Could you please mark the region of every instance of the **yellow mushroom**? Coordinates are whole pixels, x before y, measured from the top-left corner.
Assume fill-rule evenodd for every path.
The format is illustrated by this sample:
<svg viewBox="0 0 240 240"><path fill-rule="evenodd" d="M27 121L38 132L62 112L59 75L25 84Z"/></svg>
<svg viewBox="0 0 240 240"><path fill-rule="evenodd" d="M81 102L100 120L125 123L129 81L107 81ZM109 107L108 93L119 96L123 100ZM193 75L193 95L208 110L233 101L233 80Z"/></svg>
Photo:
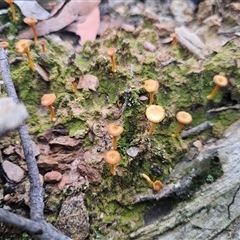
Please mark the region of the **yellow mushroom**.
<svg viewBox="0 0 240 240"><path fill-rule="evenodd" d="M122 126L119 126L114 123L110 123L108 126L107 130L109 135L111 135L113 138L112 149L115 150L117 149L117 137L120 136L123 131L124 130Z"/></svg>
<svg viewBox="0 0 240 240"><path fill-rule="evenodd" d="M30 26L33 32L34 40L35 44L37 42L38 38L36 30L35 25L38 21L38 20L32 17L25 17L23 20L26 24Z"/></svg>
<svg viewBox="0 0 240 240"><path fill-rule="evenodd" d="M69 81L72 85L73 90L74 94L77 90L77 86L75 82L75 78L71 77L68 79L68 83Z"/></svg>
<svg viewBox="0 0 240 240"><path fill-rule="evenodd" d="M148 135L151 135L155 127L156 123L158 123L162 121L165 117L165 111L163 107L158 105L151 105L147 107L146 112L146 116L151 123L151 126L148 132Z"/></svg>
<svg viewBox="0 0 240 240"><path fill-rule="evenodd" d="M171 39L172 37L172 41L171 45L172 47L176 47L177 43L177 34L175 33L171 33L173 34L170 34Z"/></svg>
<svg viewBox="0 0 240 240"><path fill-rule="evenodd" d="M150 79L145 81L144 82L144 88L145 88L148 93L149 91L150 98L148 106L153 104L154 98L154 92L156 92L158 90L159 86L159 85L158 81Z"/></svg>
<svg viewBox="0 0 240 240"><path fill-rule="evenodd" d="M146 174L139 174L148 181L153 187L154 191L158 191L162 189L163 187L163 183L162 185L161 181L158 180L153 182Z"/></svg>
<svg viewBox="0 0 240 240"><path fill-rule="evenodd" d="M48 107L50 111L50 121L54 121L56 120L55 117L54 109L52 105L54 102L56 98L56 95L54 94L44 94L41 99L41 105L44 106Z"/></svg>
<svg viewBox="0 0 240 240"><path fill-rule="evenodd" d="M219 75L215 75L213 78L214 84L215 82L215 87L211 93L211 94L207 96L207 99L212 99L216 94L220 88L225 87L228 83L228 81L226 77L222 74L222 76L220 73Z"/></svg>
<svg viewBox="0 0 240 240"><path fill-rule="evenodd" d="M15 9L13 4L13 0L3 0L9 4L12 14L12 17L14 21L17 21L18 19L16 16L16 14Z"/></svg>
<svg viewBox="0 0 240 240"><path fill-rule="evenodd" d="M115 56L116 52L116 48L112 47L111 47L107 49L105 53L107 56L111 58L111 62L112 66L111 70L112 72L116 72Z"/></svg>
<svg viewBox="0 0 240 240"><path fill-rule="evenodd" d="M0 42L0 45L5 51L9 45L9 43L5 41L1 41L3 42Z"/></svg>
<svg viewBox="0 0 240 240"><path fill-rule="evenodd" d="M22 54L26 54L27 56L28 61L30 66L33 71L37 71L36 70L31 58L29 48L32 42L32 40L27 39L24 39L20 40L16 43L15 48L18 53Z"/></svg>
<svg viewBox="0 0 240 240"><path fill-rule="evenodd" d="M173 137L177 137L182 130L183 126L186 124L188 124L192 122L192 118L191 114L188 113L184 111L180 111L176 114L176 118L178 121L180 123L178 128L174 134L172 134Z"/></svg>
<svg viewBox="0 0 240 240"><path fill-rule="evenodd" d="M106 162L110 165L110 172L113 174L111 175L116 175L115 169L115 165L117 165L120 161L120 155L118 151L114 150L109 150L111 151L107 151L105 154L104 158Z"/></svg>

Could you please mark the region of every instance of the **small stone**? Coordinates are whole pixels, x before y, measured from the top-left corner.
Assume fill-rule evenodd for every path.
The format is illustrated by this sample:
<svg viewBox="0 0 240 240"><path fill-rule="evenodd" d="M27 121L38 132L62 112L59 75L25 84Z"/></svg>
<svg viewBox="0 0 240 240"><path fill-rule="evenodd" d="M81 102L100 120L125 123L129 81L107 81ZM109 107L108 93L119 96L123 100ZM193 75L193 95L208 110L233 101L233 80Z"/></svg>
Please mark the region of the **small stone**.
<svg viewBox="0 0 240 240"><path fill-rule="evenodd" d="M136 157L138 154L140 149L137 147L131 147L127 150L127 154L131 157Z"/></svg>
<svg viewBox="0 0 240 240"><path fill-rule="evenodd" d="M101 181L101 177L97 170L96 170L85 163L82 163L78 165L77 168L81 175L81 176L85 177L85 175L88 179L89 183L94 184L99 184Z"/></svg>
<svg viewBox="0 0 240 240"><path fill-rule="evenodd" d="M10 155L14 153L15 147L11 145L9 146L3 150L3 153L6 155Z"/></svg>
<svg viewBox="0 0 240 240"><path fill-rule="evenodd" d="M75 148L77 146L81 143L80 141L74 138L72 138L68 136L59 136L61 137L57 137L50 141L49 144L52 145L64 146L70 148Z"/></svg>
<svg viewBox="0 0 240 240"><path fill-rule="evenodd" d="M52 172L49 172L44 175L44 182L55 183L55 182L59 182L62 178L62 174L60 172L54 171L50 171Z"/></svg>
<svg viewBox="0 0 240 240"><path fill-rule="evenodd" d="M143 45L145 50L152 52L155 52L157 48L157 47L150 42L148 41L144 41Z"/></svg>
<svg viewBox="0 0 240 240"><path fill-rule="evenodd" d="M59 190L63 190L64 189L66 184L70 184L72 182L69 176L67 175L63 175L61 180L58 184L58 186Z"/></svg>
<svg viewBox="0 0 240 240"><path fill-rule="evenodd" d="M195 140L197 141L193 142L193 146L194 146L199 150L197 151L201 151L203 147L202 144L203 143L199 140Z"/></svg>
<svg viewBox="0 0 240 240"><path fill-rule="evenodd" d="M133 25L129 24L123 24L121 28L125 31L128 32L132 33L133 31L134 33L135 27Z"/></svg>
<svg viewBox="0 0 240 240"><path fill-rule="evenodd" d="M23 179L24 175L24 171L18 166L7 160L6 160L2 162L2 166L3 170L6 175L6 178L10 181L18 183L19 182Z"/></svg>
<svg viewBox="0 0 240 240"><path fill-rule="evenodd" d="M99 81L97 77L93 75L87 74L86 75L82 75L79 79L78 86L77 84L77 89L85 89L89 90L96 91L99 86Z"/></svg>

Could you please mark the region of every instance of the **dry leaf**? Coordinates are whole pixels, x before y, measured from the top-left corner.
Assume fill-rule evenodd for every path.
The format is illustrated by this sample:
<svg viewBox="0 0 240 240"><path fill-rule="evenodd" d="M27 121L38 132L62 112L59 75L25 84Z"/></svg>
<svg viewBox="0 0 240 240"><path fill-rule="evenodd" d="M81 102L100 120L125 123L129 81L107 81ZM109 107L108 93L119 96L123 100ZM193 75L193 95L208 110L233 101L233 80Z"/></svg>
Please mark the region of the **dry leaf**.
<svg viewBox="0 0 240 240"><path fill-rule="evenodd" d="M87 15L99 4L100 0L86 1L82 0L78 0L78 1L73 0L68 2L62 7L62 8L58 14L49 19L40 22L36 24L36 29L38 36L43 36L48 34L52 32L56 32L62 29L70 24L76 20L82 22L86 20L85 16ZM19 33L19 38L33 38L33 34L31 29L29 28L26 30L24 30Z"/></svg>
<svg viewBox="0 0 240 240"><path fill-rule="evenodd" d="M232 3L226 6L229 7L234 10L236 11L240 11L240 3L236 2Z"/></svg>
<svg viewBox="0 0 240 240"><path fill-rule="evenodd" d="M87 17L86 21L82 22L80 20L76 22L74 22L65 28L66 31L74 32L75 34L80 36L79 44L82 45L88 40L95 40L99 28L100 22L100 12L98 7L96 7Z"/></svg>
<svg viewBox="0 0 240 240"><path fill-rule="evenodd" d="M49 12L47 11L39 5L37 1L33 0L27 2L27 5L25 1L20 0L14 0L14 4L16 4L20 9L22 13L25 17L33 17L39 20L44 20L49 18L50 16Z"/></svg>
<svg viewBox="0 0 240 240"><path fill-rule="evenodd" d="M97 77L93 75L87 74L88 75L84 75L80 77L77 87L77 89L89 89L95 91L96 91L96 90L99 86L99 81Z"/></svg>

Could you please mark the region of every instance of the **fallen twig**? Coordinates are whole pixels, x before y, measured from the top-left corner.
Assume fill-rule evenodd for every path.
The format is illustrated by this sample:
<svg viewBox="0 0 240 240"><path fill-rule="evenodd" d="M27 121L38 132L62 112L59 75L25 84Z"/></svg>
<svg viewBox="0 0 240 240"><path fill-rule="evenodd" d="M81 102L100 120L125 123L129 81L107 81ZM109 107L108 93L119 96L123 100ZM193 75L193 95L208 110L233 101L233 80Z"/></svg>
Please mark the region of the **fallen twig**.
<svg viewBox="0 0 240 240"><path fill-rule="evenodd" d="M226 106L218 108L208 110L207 113L211 113L224 111L230 109L240 109L240 104L236 104L236 105L226 107Z"/></svg>
<svg viewBox="0 0 240 240"><path fill-rule="evenodd" d="M199 133L212 127L214 124L208 121L205 122L190 129L185 131L185 130L181 132L180 136L182 137L180 138L186 138L190 136L199 134Z"/></svg>

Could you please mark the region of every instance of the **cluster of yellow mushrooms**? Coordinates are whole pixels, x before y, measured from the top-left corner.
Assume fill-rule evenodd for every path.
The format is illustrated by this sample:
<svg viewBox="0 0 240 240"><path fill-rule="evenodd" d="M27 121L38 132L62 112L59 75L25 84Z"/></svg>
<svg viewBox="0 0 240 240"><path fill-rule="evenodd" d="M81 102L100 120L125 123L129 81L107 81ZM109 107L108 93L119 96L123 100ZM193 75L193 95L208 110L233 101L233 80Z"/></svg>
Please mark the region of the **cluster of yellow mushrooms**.
<svg viewBox="0 0 240 240"><path fill-rule="evenodd" d="M145 114L147 118L151 123L150 130L149 128L148 135L150 135L153 133L156 124L162 122L165 117L165 110L162 106L154 105L154 95L157 91L159 87L158 81L150 79L143 82L145 90L149 93L149 103L147 106ZM117 149L117 139L121 134L124 130L122 126L119 126L114 123L109 124L107 131L109 135L112 136L112 150L105 152L105 160L110 166L110 170L113 175L116 175L115 167L120 161L120 155ZM22 39L17 42L15 46L17 52L21 54L26 54L30 67L34 71L36 71L34 64L31 58L29 48L33 41L28 39ZM192 115L184 111L180 111L176 114L176 118L179 123L179 127L172 136L177 138L184 126L184 125L192 123ZM44 94L41 99L41 105L49 108L50 112L50 121L56 121L55 117L53 104L57 96L53 93L49 94ZM39 41L35 27L36 22L37 24L37 19L29 17L22 19L26 24L30 26L33 32L34 42L40 44L42 53L46 52L45 46L47 42L43 39ZM207 97L207 99L212 99L220 88L225 87L228 83L227 79L222 72L212 78L216 86L213 90ZM111 70L114 74L117 71L115 61L116 48L110 47L105 52L106 56L110 57L111 61ZM157 181L153 182L145 173L140 175L147 180L153 187L154 191L159 191L163 186L161 182ZM10 6L12 14L13 20L16 21L18 20L16 16L15 11L13 4L13 0L5 0ZM74 94L77 90L77 87L75 82L75 78L70 77L68 80L72 85ZM0 47L6 50L8 46L8 42L4 42L0 42ZM176 35L172 35L173 41L172 45L175 46L176 44Z"/></svg>
<svg viewBox="0 0 240 240"><path fill-rule="evenodd" d="M165 111L163 107L158 105L154 105L154 93L156 93L159 87L159 81L150 79L145 81L144 82L144 86L145 90L149 93L149 103L147 106L145 114L148 119L151 123L150 128L147 135L151 135L153 132L156 124L161 122L165 117ZM114 176L116 173L114 168L120 161L120 155L117 150L117 138L123 131L123 127L115 125L115 123L111 123L108 127L108 134L112 136L113 140L113 144L112 150L106 152L105 157L105 161L111 166L111 172ZM171 137L178 137L184 126L184 125L192 123L192 115L184 111L180 111L176 114L176 118L179 122L179 126L175 132ZM213 90L207 97L207 99L212 99L221 87L225 87L228 83L227 79L222 72L219 74L214 76L213 80L216 86ZM140 175L147 180L153 187L153 191L158 191L163 188L163 184L159 181L152 181L145 173ZM115 65L114 68L115 70Z"/></svg>

